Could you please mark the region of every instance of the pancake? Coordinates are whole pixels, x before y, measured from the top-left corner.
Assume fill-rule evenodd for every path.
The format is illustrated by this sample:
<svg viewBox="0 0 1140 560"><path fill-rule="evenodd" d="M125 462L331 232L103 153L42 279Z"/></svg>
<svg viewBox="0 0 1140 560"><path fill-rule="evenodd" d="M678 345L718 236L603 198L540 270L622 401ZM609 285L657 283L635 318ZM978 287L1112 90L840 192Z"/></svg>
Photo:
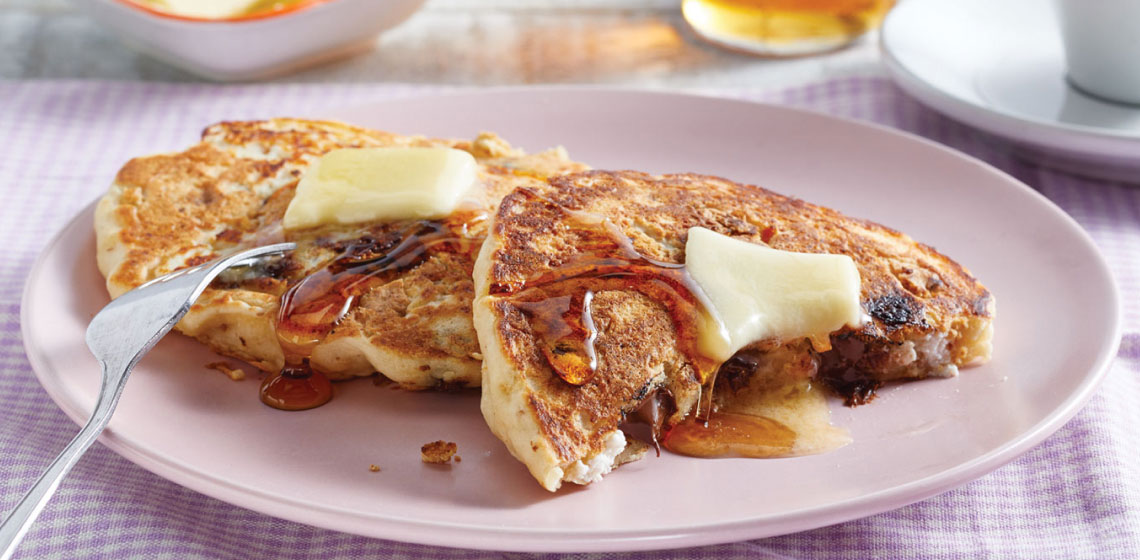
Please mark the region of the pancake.
<svg viewBox="0 0 1140 560"><path fill-rule="evenodd" d="M328 282L353 280L349 311L301 348L313 369L335 380L380 372L407 389L480 385L480 357L471 317L473 260L486 230L486 219L504 195L519 186L539 186L548 175L586 168L569 160L561 148L529 155L488 132L468 141L406 136L359 128L336 122L277 119L247 122L224 122L206 128L199 143L182 152L137 158L124 165L96 209L97 262L113 298L157 276L247 247L289 239L300 246L286 258L226 273L207 289L175 329L204 343L217 352L273 373L285 366L285 355L277 331L282 298L288 294L294 303L320 298L322 291L344 288ZM300 177L315 158L337 148L441 145L468 151L477 159L480 187L457 213L442 221L369 224L284 232L279 224ZM447 237L430 246L417 245L401 266L378 271L369 257L415 241L430 230Z"/></svg>
<svg viewBox="0 0 1140 560"><path fill-rule="evenodd" d="M475 267L475 322L484 359L481 408L489 426L546 490L555 490L565 481L587 485L611 470L631 441L622 424L648 409L666 443L694 416L736 411L762 416L778 444L769 456L811 453L835 446L834 434L824 434L805 447L797 447L801 430L820 430L819 407L809 410L818 418L796 426L803 408L777 394L790 387L807 395L810 383L825 385L852 405L868 402L879 385L892 381L957 375L958 368L990 359L994 302L989 292L960 265L902 233L767 190L714 177L688 174L655 176L636 172L592 171L550 178L548 185L518 189L503 200ZM695 226L785 251L850 255L861 274L861 304L868 318L859 328L845 327L824 340L762 341L747 347L723 364L712 364L693 350L695 300L669 266L684 263L687 231ZM581 376L582 344L570 335L588 331L596 368Z"/></svg>

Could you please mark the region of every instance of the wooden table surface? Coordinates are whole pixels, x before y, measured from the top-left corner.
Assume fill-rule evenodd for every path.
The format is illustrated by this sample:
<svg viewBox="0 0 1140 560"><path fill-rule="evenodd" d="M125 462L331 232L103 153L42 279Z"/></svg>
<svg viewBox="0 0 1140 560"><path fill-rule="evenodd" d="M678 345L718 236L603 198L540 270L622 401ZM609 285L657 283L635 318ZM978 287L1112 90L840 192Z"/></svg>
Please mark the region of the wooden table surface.
<svg viewBox="0 0 1140 560"><path fill-rule="evenodd" d="M701 42L685 24L679 10L680 0L428 0L424 8L403 24L381 36L372 52L278 78L274 81L311 82L381 81L432 84L477 85L505 85L547 83L586 83L665 88L782 87L833 77L856 74L881 74L876 36L870 35L848 49L828 55L787 60L768 60L725 51ZM194 81L199 78L129 49L68 0L0 0L0 79L86 79Z"/></svg>

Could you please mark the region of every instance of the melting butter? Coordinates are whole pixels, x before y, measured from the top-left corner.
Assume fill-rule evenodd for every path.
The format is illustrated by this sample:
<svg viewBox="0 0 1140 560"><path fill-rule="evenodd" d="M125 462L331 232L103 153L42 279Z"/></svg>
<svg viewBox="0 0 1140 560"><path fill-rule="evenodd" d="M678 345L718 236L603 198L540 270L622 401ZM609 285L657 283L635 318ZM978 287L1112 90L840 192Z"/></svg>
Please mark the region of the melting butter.
<svg viewBox="0 0 1140 560"><path fill-rule="evenodd" d="M686 245L686 269L703 293L710 317L698 324L700 350L711 358L724 362L748 344L767 339L787 340L807 338L826 342L830 333L846 325L857 326L862 322L859 272L852 259L844 255L796 253L781 251L731 238L704 228L690 228Z"/></svg>
<svg viewBox="0 0 1140 560"><path fill-rule="evenodd" d="M334 150L317 159L301 179L281 222L285 229L298 229L330 224L349 224L367 222L442 218L452 213L476 182L477 164L469 152L448 148L374 148Z"/></svg>

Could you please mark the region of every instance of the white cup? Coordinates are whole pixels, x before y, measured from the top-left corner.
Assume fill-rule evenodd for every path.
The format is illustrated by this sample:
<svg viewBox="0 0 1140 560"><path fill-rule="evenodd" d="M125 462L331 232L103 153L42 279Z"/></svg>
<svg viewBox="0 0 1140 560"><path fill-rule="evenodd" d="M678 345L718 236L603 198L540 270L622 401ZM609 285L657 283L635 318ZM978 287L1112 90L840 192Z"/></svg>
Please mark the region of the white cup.
<svg viewBox="0 0 1140 560"><path fill-rule="evenodd" d="M1055 0L1060 27L1066 53L1069 81L1079 89L1107 100L1140 105L1140 0Z"/></svg>

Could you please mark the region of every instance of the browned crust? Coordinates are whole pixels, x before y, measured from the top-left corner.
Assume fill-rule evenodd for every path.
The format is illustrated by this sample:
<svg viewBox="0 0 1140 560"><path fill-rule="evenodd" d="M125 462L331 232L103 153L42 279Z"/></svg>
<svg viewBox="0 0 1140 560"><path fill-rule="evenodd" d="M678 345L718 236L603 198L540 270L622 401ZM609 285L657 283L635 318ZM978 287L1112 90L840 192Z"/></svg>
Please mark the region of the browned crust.
<svg viewBox="0 0 1140 560"><path fill-rule="evenodd" d="M526 385L531 393L527 403L556 454L564 461L573 461L600 444L597 439L618 428L624 413L629 413L653 389L664 388L686 407L692 407L701 393L695 372L675 345L676 335L671 317L661 304L641 294L616 291L606 291L595 294L591 310L600 330L595 345L599 360L598 373L582 386L570 385L551 372L524 315L509 302L500 300L493 303L500 318L499 337L510 349L507 353L512 359L521 360L520 367L526 377ZM662 366L667 364L670 369L667 375Z"/></svg>
<svg viewBox="0 0 1140 560"><path fill-rule="evenodd" d="M609 220L631 239L638 252L662 262L683 263L688 228L704 227L733 237L793 252L848 254L854 259L862 279L862 301L872 320L858 331L847 330L837 336L855 336L874 344L893 346L930 332L952 333L963 319L993 317L991 294L963 267L933 249L895 230L754 186L735 183L720 178L691 174L655 176L633 171L590 171L552 178L547 186L529 193L517 191L503 199L492 230L498 245L490 260L488 286L521 286L529 279L569 261L582 250L581 233L568 225L565 209ZM490 298L498 338L508 362L531 394L527 401L540 430L561 460L567 462L590 456L603 446L602 438L620 425L625 415L656 388L667 390L677 401L673 422L693 410L701 390L688 359L678 350L674 324L662 305L633 290L596 293L592 312L599 331L597 343L599 358L598 373L581 387L565 383L551 370L524 315L506 299Z"/></svg>
<svg viewBox="0 0 1140 560"><path fill-rule="evenodd" d="M216 255L213 251L203 253L198 237L202 231L220 230L212 249L234 245L264 226L279 219L292 196L292 188L306 159L339 148L379 146L394 143L396 136L331 122L280 119L273 121L226 122L210 126L203 131L203 142L180 153L133 158L116 174L116 185L123 190L115 215L120 227L119 240L130 248L128 256L110 278L113 283L134 287L150 278L155 264L180 255L194 254L198 258L208 260ZM266 152L275 151L279 156L269 160L238 157L225 146L256 146ZM285 183L283 201L269 201L269 193L257 193L253 187L270 179L278 179Z"/></svg>
<svg viewBox="0 0 1140 560"><path fill-rule="evenodd" d="M106 202L113 201L113 211L102 217L104 229L113 233L104 245L123 252L105 272L113 296L173 269L209 260L241 244L252 245L281 240L280 221L293 195L297 183L311 159L335 149L358 147L413 146L447 146L469 151L479 161L481 187L475 214L494 212L501 198L517 186L538 186L547 174L584 169L559 151L528 155L490 133L471 140L433 139L369 130L335 122L286 119L262 121L221 122L204 129L201 142L179 153L134 158L120 170ZM375 287L329 336L328 341L360 336L399 362L399 367L424 372L408 388L421 388L461 377L464 385L478 385L479 348L471 319L473 254L437 255ZM336 256L336 245L368 235L378 236L407 227L407 222L323 228L288 233L288 239L298 242L299 249L258 276L227 283L224 278L210 287L194 308L197 313L232 301L259 301L253 322L274 321L278 298L289 286ZM219 336L231 324L214 322L201 325L202 332L190 333L219 351L270 371L282 366L275 339L247 346L245 338ZM358 359L336 362L330 358L329 371L336 378L369 373L372 369ZM475 220L465 231L475 242L485 234L486 222Z"/></svg>
<svg viewBox="0 0 1140 560"><path fill-rule="evenodd" d="M905 234L867 220L849 218L839 212L754 186L738 184L717 177L689 174L654 176L636 171L589 171L551 178L550 187L539 191L542 197L562 207L606 217L631 238L639 252L658 260L682 264L687 231L692 227L704 227L723 234L786 251L851 255L860 270L863 304L873 319L860 334L900 341L915 332L938 328L955 316L992 316L991 295L965 268L927 245L918 243ZM491 283L518 283L569 258L577 252L573 232L559 231L557 209L517 193L504 199L494 231L500 237L500 254L491 267Z"/></svg>

